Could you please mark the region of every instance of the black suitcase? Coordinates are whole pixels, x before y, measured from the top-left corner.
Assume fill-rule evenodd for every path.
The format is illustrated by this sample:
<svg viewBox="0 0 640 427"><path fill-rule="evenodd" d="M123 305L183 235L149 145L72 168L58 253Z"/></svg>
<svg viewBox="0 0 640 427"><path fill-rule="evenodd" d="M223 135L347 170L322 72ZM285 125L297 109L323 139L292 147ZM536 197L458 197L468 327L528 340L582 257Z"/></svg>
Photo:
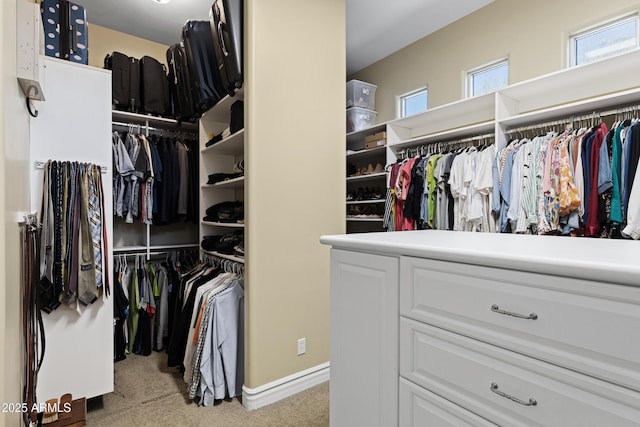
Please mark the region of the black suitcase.
<svg viewBox="0 0 640 427"><path fill-rule="evenodd" d="M111 54L107 54L104 60L104 68L112 70L112 99L113 107L119 110L138 112L141 104L140 85L140 71L139 60L119 52L114 52Z"/></svg>
<svg viewBox="0 0 640 427"><path fill-rule="evenodd" d="M197 116L199 116L213 106L223 97L226 92L223 87L217 66L217 61L215 53L213 38L209 21L188 21L183 28L182 35L188 61L188 66L192 79L192 97Z"/></svg>
<svg viewBox="0 0 640 427"><path fill-rule="evenodd" d="M194 103L192 97L192 86L190 73L185 49L183 43L178 43L169 47L167 51L167 62L169 69L169 77L170 85L174 87L173 95L174 115L178 120L190 120L194 118Z"/></svg>
<svg viewBox="0 0 640 427"><path fill-rule="evenodd" d="M241 88L243 83L243 0L215 0L210 11L210 23L214 39L214 43L219 71L223 84L228 94L233 96L236 90Z"/></svg>
<svg viewBox="0 0 640 427"><path fill-rule="evenodd" d="M142 103L142 110L147 113L158 115L166 115L169 109L169 94L168 79L165 66L153 57L147 56L143 56L140 60L141 81Z"/></svg>
<svg viewBox="0 0 640 427"><path fill-rule="evenodd" d="M43 0L41 3L41 12L44 32L45 34L45 55L84 64L88 64L88 26L84 7L66 0Z"/></svg>

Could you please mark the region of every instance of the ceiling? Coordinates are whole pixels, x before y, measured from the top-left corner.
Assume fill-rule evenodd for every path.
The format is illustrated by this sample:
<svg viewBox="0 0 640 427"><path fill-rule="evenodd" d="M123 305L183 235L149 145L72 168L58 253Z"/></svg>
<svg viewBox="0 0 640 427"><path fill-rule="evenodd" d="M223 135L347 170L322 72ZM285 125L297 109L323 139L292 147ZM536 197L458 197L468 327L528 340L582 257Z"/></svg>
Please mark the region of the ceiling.
<svg viewBox="0 0 640 427"><path fill-rule="evenodd" d="M347 76L371 64L476 10L495 0L392 0L346 0L347 21L346 28ZM187 20L208 20L210 7L214 0L174 0L167 4L159 4L151 0L73 0L86 8L88 22L166 45L177 43L180 39L181 29Z"/></svg>

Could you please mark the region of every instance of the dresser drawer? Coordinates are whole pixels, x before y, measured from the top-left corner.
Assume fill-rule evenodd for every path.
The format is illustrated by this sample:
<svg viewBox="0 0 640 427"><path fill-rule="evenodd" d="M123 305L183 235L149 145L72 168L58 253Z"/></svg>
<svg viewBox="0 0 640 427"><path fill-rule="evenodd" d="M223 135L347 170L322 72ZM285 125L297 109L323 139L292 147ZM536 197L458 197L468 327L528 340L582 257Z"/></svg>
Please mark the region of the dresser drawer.
<svg viewBox="0 0 640 427"><path fill-rule="evenodd" d="M399 388L399 426L402 427L482 427L496 427L496 425L482 418L447 400L442 398L415 384L400 377Z"/></svg>
<svg viewBox="0 0 640 427"><path fill-rule="evenodd" d="M440 396L460 405L483 418L503 426L575 427L598 426L637 426L640 419L640 393L491 345L405 318L400 319L400 375Z"/></svg>
<svg viewBox="0 0 640 427"><path fill-rule="evenodd" d="M500 346L640 391L640 341L638 333L640 326L640 287L633 287L462 264L404 257L401 261L400 310L401 315Z"/></svg>

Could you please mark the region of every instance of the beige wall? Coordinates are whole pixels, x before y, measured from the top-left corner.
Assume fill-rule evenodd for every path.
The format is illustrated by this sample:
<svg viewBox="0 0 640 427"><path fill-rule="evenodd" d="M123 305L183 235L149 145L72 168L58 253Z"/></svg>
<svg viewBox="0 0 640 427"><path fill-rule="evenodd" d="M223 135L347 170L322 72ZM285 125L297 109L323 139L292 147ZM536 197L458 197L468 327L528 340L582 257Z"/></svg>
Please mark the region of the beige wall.
<svg viewBox="0 0 640 427"><path fill-rule="evenodd" d="M88 35L89 33L89 65L100 68L104 68L104 59L107 54L117 51L132 57L139 58L146 55L154 58L166 65L166 53L168 46L130 35L96 25L89 24ZM176 43L180 40L179 34L176 38Z"/></svg>
<svg viewBox="0 0 640 427"><path fill-rule="evenodd" d="M0 6L2 27L2 51L0 91L0 169L0 346L0 402L21 402L22 361L21 356L21 300L20 237L18 221L19 214L29 210L29 166L28 119L23 96L16 79L16 1L2 1ZM3 412L0 416L0 426L21 426L21 413L8 414Z"/></svg>
<svg viewBox="0 0 640 427"><path fill-rule="evenodd" d="M345 1L249 0L245 3L247 50L245 54L247 136L245 145L248 187L245 192L248 216L246 235L247 247L247 293L246 302L247 336L245 385L254 388L329 361L329 249L319 244L320 235L342 233L345 229L345 172L344 139ZM300 336L307 339L307 355L296 356L297 340ZM329 21L333 30L327 31ZM287 25L274 25L277 21Z"/></svg>
<svg viewBox="0 0 640 427"><path fill-rule="evenodd" d="M640 8L640 0L611 0L604 2L597 0L536 0L498 0L462 19L358 72L349 77L377 84L376 105L378 123L396 118L396 96L427 85L429 109L464 98L464 77L465 71L508 56L510 67L509 84L514 83L559 70L566 65L567 40L569 33Z"/></svg>

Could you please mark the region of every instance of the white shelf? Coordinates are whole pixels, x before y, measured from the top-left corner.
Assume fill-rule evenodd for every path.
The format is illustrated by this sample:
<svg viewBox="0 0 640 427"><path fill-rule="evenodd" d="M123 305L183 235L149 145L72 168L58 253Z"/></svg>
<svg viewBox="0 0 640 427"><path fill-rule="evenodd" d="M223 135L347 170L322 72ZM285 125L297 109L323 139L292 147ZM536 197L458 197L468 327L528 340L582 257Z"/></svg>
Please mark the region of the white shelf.
<svg viewBox="0 0 640 427"><path fill-rule="evenodd" d="M384 122L386 123L381 123L373 126L369 128L360 130L353 132L347 133L346 137L348 145L355 142L362 142L366 136L372 135L386 130L386 124L389 122Z"/></svg>
<svg viewBox="0 0 640 427"><path fill-rule="evenodd" d="M236 178L223 181L213 184L203 184L201 187L204 189L211 189L215 188L220 189L235 189L244 188L245 177L241 176Z"/></svg>
<svg viewBox="0 0 640 427"><path fill-rule="evenodd" d="M638 69L640 69L640 50L636 50L591 63L565 69L506 87L498 91L499 95L507 100L508 115L513 116L536 110L558 105L567 104L633 88L639 87Z"/></svg>
<svg viewBox="0 0 640 427"><path fill-rule="evenodd" d="M203 225L220 227L233 228L244 228L246 224L242 223L243 224L235 223L226 223L218 222L200 221Z"/></svg>
<svg viewBox="0 0 640 427"><path fill-rule="evenodd" d="M450 141L467 137L471 137L486 134L493 134L495 131L495 121L491 120L491 121L464 126L454 129L437 132L431 134L413 138L396 143L390 146L395 150L410 148L430 143Z"/></svg>
<svg viewBox="0 0 640 427"><path fill-rule="evenodd" d="M197 242L192 244L184 244L162 245L138 246L130 246L114 247L112 252L116 253L137 252L143 254L143 252L151 252L164 251L177 250L181 249L196 248L200 246Z"/></svg>
<svg viewBox="0 0 640 427"><path fill-rule="evenodd" d="M204 154L208 154L212 153L226 155L241 155L244 151L244 136L246 130L242 129L228 137L208 147L203 148L201 151Z"/></svg>
<svg viewBox="0 0 640 427"><path fill-rule="evenodd" d="M201 249L202 253L213 256L233 261L244 264L245 263L245 259L244 258L232 255L225 254L214 251L209 251Z"/></svg>
<svg viewBox="0 0 640 427"><path fill-rule="evenodd" d="M383 172L379 173L365 175L346 177L347 182L358 181L362 181L371 180L379 178L386 177L386 172Z"/></svg>
<svg viewBox="0 0 640 427"><path fill-rule="evenodd" d="M197 131L197 124L195 123L180 121L173 119L162 117L130 112L117 110L112 110L112 120L122 122L137 124L143 126L151 126L160 127L163 129L182 130Z"/></svg>
<svg viewBox="0 0 640 427"><path fill-rule="evenodd" d="M351 153L346 154L347 158L352 158L356 157L356 158L373 156L378 155L384 155L385 153L386 146L380 146L375 148L359 150Z"/></svg>
<svg viewBox="0 0 640 427"><path fill-rule="evenodd" d="M373 199L375 200L371 200L351 201L347 201L346 204L349 205L369 204L384 203L387 201L384 199Z"/></svg>
<svg viewBox="0 0 640 427"><path fill-rule="evenodd" d="M215 105L202 115L201 119L203 120L224 123L229 124L230 120L230 110L231 106L235 101L244 99L244 89L237 90L233 97L228 95L223 98Z"/></svg>
<svg viewBox="0 0 640 427"><path fill-rule="evenodd" d="M362 218L346 217L347 221L354 222L383 222L383 218Z"/></svg>
<svg viewBox="0 0 640 427"><path fill-rule="evenodd" d="M581 100L517 115L501 119L500 123L505 129L552 120L562 120L566 119L568 124L572 116L589 114L593 112L602 112L603 109L609 109L625 105L636 104L640 103L640 87L619 92L603 95L588 99Z"/></svg>
<svg viewBox="0 0 640 427"><path fill-rule="evenodd" d="M454 131L462 127L469 127L473 125L479 124L483 126L488 122L493 121L495 116L495 95L493 92L483 95L458 101L431 109L427 110L426 112L388 122L391 127L400 127L409 129L409 138L415 138L439 132L450 131Z"/></svg>

